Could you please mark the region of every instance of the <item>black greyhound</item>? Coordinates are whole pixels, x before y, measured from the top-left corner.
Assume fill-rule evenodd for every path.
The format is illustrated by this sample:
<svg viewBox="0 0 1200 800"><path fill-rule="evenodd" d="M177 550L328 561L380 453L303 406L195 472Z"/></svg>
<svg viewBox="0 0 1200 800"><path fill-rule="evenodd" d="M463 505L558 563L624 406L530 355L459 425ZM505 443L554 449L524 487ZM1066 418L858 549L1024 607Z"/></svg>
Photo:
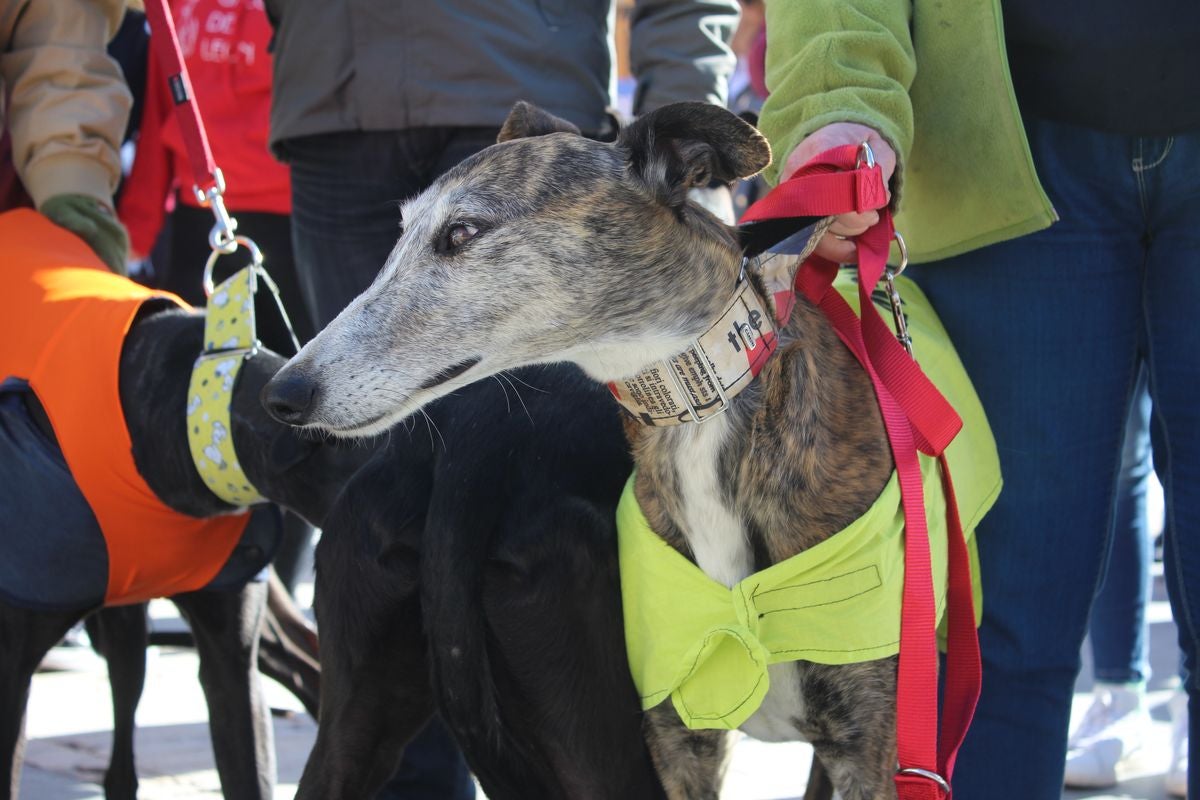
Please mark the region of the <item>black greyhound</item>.
<svg viewBox="0 0 1200 800"><path fill-rule="evenodd" d="M613 515L630 463L617 410L608 394L569 365L514 372L510 386L491 381L472 385L428 409L429 419L393 429L388 445L352 481L327 518L317 553L316 611L322 636L322 689L320 730L296 796L305 800L348 800L369 797L391 774L406 743L437 709L455 736L488 797L494 800L581 797L580 788L607 787L603 795L588 793L587 798L659 798L663 796L642 736L642 713L625 661Z"/></svg>
<svg viewBox="0 0 1200 800"><path fill-rule="evenodd" d="M276 587L268 603L268 583L259 581L222 591L208 589L172 596L192 629L200 659L200 677L208 703L214 753L225 797L266 800L273 795L274 763L269 717L261 697L255 662L294 691L311 711L316 691L315 641L285 594ZM231 512L232 508L209 492L191 462L183 418L191 368L202 347L203 317L153 299L142 308L122 347L119 378L120 400L132 442L135 465L154 493L169 507L199 518ZM233 394L231 435L240 461L251 482L266 496L319 525L345 481L371 454L367 446L320 441L271 420L258 402L259 392L285 359L269 351L261 351L243 367ZM92 609L39 611L0 602L0 764L1 799L16 796L23 743L23 719L32 674L47 650ZM109 660L115 719L113 762L104 783L109 800L135 798L137 785L132 752L133 715L145 676L146 621L143 605L102 609L90 626L99 649ZM29 418L57 446L48 419L32 394L24 395ZM246 537L230 559L263 560L260 545ZM8 492L33 491L36 487L7 486Z"/></svg>

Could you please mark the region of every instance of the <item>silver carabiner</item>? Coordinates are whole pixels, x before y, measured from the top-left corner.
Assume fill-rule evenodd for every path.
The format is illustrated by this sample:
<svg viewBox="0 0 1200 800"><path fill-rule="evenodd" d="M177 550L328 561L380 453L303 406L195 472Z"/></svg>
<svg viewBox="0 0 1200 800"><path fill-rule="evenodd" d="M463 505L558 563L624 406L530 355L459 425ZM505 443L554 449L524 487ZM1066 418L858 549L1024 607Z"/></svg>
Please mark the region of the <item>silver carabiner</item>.
<svg viewBox="0 0 1200 800"><path fill-rule="evenodd" d="M908 331L906 319L903 312L902 300L895 284L895 278L901 274L908 265L908 251L901 233L893 231L902 258L898 267L887 267L884 274L889 302L892 310L897 339L911 357L913 353L912 338Z"/></svg>
<svg viewBox="0 0 1200 800"><path fill-rule="evenodd" d="M200 205L212 209L215 219L215 224L209 234L209 244L213 251L228 255L234 253L238 247L236 232L238 220L230 215L224 203L223 196L226 187L222 172L219 168L215 168L212 175L214 183L207 191L202 191L198 185L193 187L194 196Z"/></svg>

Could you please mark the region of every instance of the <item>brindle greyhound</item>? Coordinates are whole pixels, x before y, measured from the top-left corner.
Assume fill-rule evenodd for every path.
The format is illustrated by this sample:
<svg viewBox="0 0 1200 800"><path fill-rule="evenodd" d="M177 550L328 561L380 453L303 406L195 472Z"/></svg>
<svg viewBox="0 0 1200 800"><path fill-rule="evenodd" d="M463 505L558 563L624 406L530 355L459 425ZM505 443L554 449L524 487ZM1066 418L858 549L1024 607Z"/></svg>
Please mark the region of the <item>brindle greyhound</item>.
<svg viewBox="0 0 1200 800"><path fill-rule="evenodd" d="M263 397L280 420L343 436L373 434L474 381L525 364L572 361L601 383L625 379L688 348L724 311L744 260L734 231L687 201L688 188L752 176L770 162L769 145L753 127L720 108L702 104L672 104L637 120L611 146L585 140L568 124L520 103L507 120L499 144L465 161L403 207L404 231L376 282L271 380ZM725 586L811 547L862 515L878 497L894 467L869 379L819 311L800 297L781 335L778 349L755 383L732 399L728 412L699 425L652 427L628 424L637 470L635 494L654 531ZM770 667L770 693L742 729L763 740L810 740L844 800L894 798L896 661L895 657L845 667L793 662ZM722 776L724 732L685 729L673 708L664 703L646 714L645 734L660 777L671 798L717 798ZM799 260L778 258L768 262L789 283ZM763 274L749 275L768 303Z"/></svg>
<svg viewBox="0 0 1200 800"><path fill-rule="evenodd" d="M200 659L200 678L208 703L214 753L225 797L264 800L273 797L274 757L268 710L261 697L255 663L280 680L315 714L319 676L315 639L280 585L254 581L231 591L201 590L171 597L191 626ZM202 346L204 318L156 300L146 303L124 342L120 363L119 390L137 469L157 496L172 508L199 518L233 511L206 488L190 458L184 419L190 370ZM240 461L253 484L267 496L319 524L351 474L369 457L370 449L302 435L268 417L257 400L261 389L285 359L263 349L243 368L233 395L231 435ZM32 674L48 649L91 609L60 611L32 610L0 602L0 783L0 799L16 796L23 745L23 717ZM143 604L103 609L88 620L98 648L109 661L115 716L113 759L104 781L109 800L133 800L137 787L132 746L133 716L145 677L146 618ZM29 417L54 444L54 431L35 396L26 394Z"/></svg>

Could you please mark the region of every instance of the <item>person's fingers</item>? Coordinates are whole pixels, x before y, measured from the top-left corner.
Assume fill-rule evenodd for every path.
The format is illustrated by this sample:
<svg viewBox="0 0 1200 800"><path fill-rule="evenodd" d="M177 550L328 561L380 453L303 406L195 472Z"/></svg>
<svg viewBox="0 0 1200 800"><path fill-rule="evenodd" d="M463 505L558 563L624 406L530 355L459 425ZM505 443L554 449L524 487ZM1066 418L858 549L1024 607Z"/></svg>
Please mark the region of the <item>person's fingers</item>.
<svg viewBox="0 0 1200 800"><path fill-rule="evenodd" d="M815 131L803 140L786 158L780 179L785 180L806 163L821 152L840 145L857 144L865 141L871 146L881 170L885 182L889 181L895 169L897 159L895 153L885 139L876 131L868 126L852 123L833 123Z"/></svg>
<svg viewBox="0 0 1200 800"><path fill-rule="evenodd" d="M840 239L831 233L826 233L819 242L814 252L818 255L836 263L854 263L856 259L856 245L853 239Z"/></svg>
<svg viewBox="0 0 1200 800"><path fill-rule="evenodd" d="M857 236L879 222L879 213L873 210L865 213L851 213L839 215L832 224L829 230L833 233L842 236Z"/></svg>

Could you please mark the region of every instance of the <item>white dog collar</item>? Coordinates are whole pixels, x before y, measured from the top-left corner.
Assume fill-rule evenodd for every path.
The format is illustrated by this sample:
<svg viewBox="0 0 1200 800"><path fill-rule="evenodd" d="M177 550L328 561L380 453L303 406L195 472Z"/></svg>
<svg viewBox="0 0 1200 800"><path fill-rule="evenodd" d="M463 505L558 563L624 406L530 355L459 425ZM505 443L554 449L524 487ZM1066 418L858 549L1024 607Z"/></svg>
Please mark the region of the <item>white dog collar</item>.
<svg viewBox="0 0 1200 800"><path fill-rule="evenodd" d="M616 400L644 425L666 426L689 422L704 422L727 410L731 399L752 383L777 347L778 341L773 313L743 274L730 302L711 327L680 354L660 362L631 378L610 383L609 387Z"/></svg>

